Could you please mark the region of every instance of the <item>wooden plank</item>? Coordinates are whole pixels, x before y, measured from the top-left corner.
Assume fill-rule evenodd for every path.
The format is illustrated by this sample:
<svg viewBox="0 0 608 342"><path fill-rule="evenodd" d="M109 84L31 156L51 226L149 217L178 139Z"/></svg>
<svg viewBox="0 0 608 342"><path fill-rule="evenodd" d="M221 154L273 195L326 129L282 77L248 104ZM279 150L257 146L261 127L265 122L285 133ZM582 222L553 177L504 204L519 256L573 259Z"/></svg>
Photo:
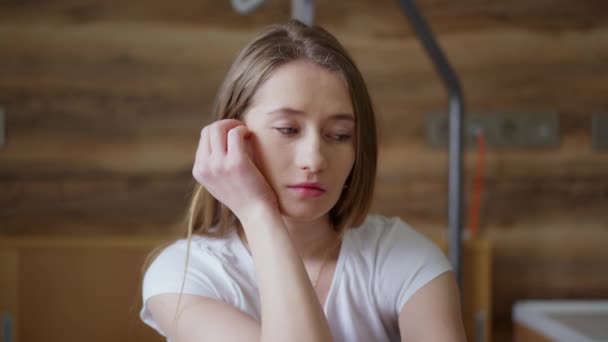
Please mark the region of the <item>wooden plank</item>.
<svg viewBox="0 0 608 342"><path fill-rule="evenodd" d="M66 236L57 234L52 236L44 235L32 235L4 236L0 236L0 249L14 250L19 249L26 249L30 250L47 248L67 250L70 249L120 249L149 250L173 240L178 237L173 237L168 234L160 235L147 234L145 235L113 235L109 234L90 236L76 236L70 235ZM4 258L1 260L13 260L10 258ZM5 269L11 269L10 267Z"/></svg>
<svg viewBox="0 0 608 342"><path fill-rule="evenodd" d="M0 41L9 42L0 47L6 54L0 69L4 76L1 84L24 85L52 88L65 87L111 91L115 95L169 94L180 97L202 95L215 90L236 53L258 31L193 27L170 27L104 22L88 25L58 25L43 22L38 25L14 23L0 25ZM520 29L497 27L487 31L442 35L442 45L462 78L469 102L483 110L489 107L517 104L521 108L580 110L600 102L602 79L608 72L602 61L608 48L606 27L599 27L590 31L571 31L560 35L536 33ZM355 34L349 31L339 31L335 33L341 38L363 71L381 112L385 112L383 103L392 103L397 110L425 105L427 110L445 108L437 102L445 98L444 91L418 42L414 38L377 37L372 34ZM558 95L569 92L563 81L568 79L580 89L576 97ZM80 49L64 49L74 44ZM586 101L574 101L582 96Z"/></svg>
<svg viewBox="0 0 608 342"><path fill-rule="evenodd" d="M7 233L61 232L65 233L84 234L96 231L140 233L166 230L178 223L187 208L189 197L195 183L189 174L177 177L113 177L85 178L68 175L59 178L39 179L37 175L22 176L21 180L6 180L0 183L0 203L4 209L0 213L3 224L0 231ZM544 225L591 227L599 225L603 218L608 221L608 203L605 199L608 192L608 183L601 178L591 177L573 180L568 176L547 177L543 178L525 180L509 179L488 183L483 207L482 224L489 227L515 227L535 224ZM399 176L387 177L380 175L372 210L381 214L401 216L414 225L443 224L448 204L445 196L447 185L446 180ZM533 202L521 200L529 197Z"/></svg>
<svg viewBox="0 0 608 342"><path fill-rule="evenodd" d="M53 20L59 22L85 23L97 21L147 21L163 24L201 25L220 26L230 23L236 27L247 28L269 23L278 18L289 18L289 2L278 0L266 0L264 6L257 11L246 16L240 16L233 11L228 2L222 2L183 0L177 6L159 1L148 1L138 0L117 6L115 1L88 1L84 4L67 1L57 1L41 3L28 3L4 2L0 7L0 17L3 21L10 20L32 21L37 20ZM560 0L546 0L531 2L520 0L501 3L478 0L472 0L456 3L449 1L422 0L417 3L438 32L481 29L487 26L519 26L537 30L549 30L556 31L578 28L584 29L606 23L606 2L595 0L587 0L575 2ZM354 0L343 2L324 0L315 3L318 22L361 32L371 31L386 34L401 34L410 33L405 24L405 20L399 10L398 1L386 0L378 0L371 4L365 0ZM395 30L393 22L402 22L405 26Z"/></svg>
<svg viewBox="0 0 608 342"><path fill-rule="evenodd" d="M86 234L106 232L108 233L143 234L163 231L167 232L180 223L188 205L189 194L193 187L192 182L187 179L183 181L172 177L106 177L79 179L61 178L48 180L32 177L27 179L0 182L0 204L3 209L0 213L0 232L7 234L49 233L64 234Z"/></svg>

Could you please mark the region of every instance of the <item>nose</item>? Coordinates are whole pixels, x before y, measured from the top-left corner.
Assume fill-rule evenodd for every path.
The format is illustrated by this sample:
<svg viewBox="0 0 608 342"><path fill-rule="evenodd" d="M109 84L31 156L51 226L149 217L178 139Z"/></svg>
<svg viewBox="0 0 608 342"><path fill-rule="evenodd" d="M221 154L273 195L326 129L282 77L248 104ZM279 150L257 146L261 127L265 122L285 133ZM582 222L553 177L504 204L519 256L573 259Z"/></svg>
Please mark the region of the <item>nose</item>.
<svg viewBox="0 0 608 342"><path fill-rule="evenodd" d="M325 156L324 145L321 137L316 133L311 133L302 137L298 143L297 150L295 156L295 162L297 167L303 170L305 170L311 173L317 173L325 169L327 165L327 161Z"/></svg>

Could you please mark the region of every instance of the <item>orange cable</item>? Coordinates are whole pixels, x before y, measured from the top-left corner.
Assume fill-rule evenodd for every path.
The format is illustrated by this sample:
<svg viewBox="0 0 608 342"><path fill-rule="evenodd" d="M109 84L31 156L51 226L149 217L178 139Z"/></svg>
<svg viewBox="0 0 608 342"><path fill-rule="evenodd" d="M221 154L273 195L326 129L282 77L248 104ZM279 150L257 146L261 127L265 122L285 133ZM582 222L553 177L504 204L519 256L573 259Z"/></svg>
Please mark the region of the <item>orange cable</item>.
<svg viewBox="0 0 608 342"><path fill-rule="evenodd" d="M484 186L484 176L486 141L483 130L480 130L476 140L478 149L477 152L477 161L475 169L473 195L469 213L469 220L470 238L472 239L476 237L478 232L481 203L481 198Z"/></svg>

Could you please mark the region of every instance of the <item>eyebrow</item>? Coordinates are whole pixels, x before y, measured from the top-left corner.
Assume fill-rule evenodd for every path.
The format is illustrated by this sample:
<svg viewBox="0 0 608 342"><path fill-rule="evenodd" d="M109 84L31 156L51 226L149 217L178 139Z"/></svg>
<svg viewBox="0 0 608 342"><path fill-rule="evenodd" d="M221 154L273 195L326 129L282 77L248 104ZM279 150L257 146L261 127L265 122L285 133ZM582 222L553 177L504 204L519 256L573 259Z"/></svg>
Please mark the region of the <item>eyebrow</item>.
<svg viewBox="0 0 608 342"><path fill-rule="evenodd" d="M283 113L291 115L300 115L304 114L304 112L299 110L288 107L282 107L271 111L267 113L268 115L280 113ZM341 120L355 121L354 115L349 113L335 113L330 116L330 119Z"/></svg>

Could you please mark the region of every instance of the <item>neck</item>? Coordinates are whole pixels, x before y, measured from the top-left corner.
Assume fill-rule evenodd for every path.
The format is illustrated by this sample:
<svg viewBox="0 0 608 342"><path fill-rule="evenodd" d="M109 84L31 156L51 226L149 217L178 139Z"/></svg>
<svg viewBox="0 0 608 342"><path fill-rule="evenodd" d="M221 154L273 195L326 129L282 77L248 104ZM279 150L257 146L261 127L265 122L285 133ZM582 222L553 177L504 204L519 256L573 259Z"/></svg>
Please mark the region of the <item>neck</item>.
<svg viewBox="0 0 608 342"><path fill-rule="evenodd" d="M314 221L308 222L298 221L284 217L283 219L297 251L304 261L319 261L324 258L327 251L336 246L339 234L334 229L327 215Z"/></svg>

